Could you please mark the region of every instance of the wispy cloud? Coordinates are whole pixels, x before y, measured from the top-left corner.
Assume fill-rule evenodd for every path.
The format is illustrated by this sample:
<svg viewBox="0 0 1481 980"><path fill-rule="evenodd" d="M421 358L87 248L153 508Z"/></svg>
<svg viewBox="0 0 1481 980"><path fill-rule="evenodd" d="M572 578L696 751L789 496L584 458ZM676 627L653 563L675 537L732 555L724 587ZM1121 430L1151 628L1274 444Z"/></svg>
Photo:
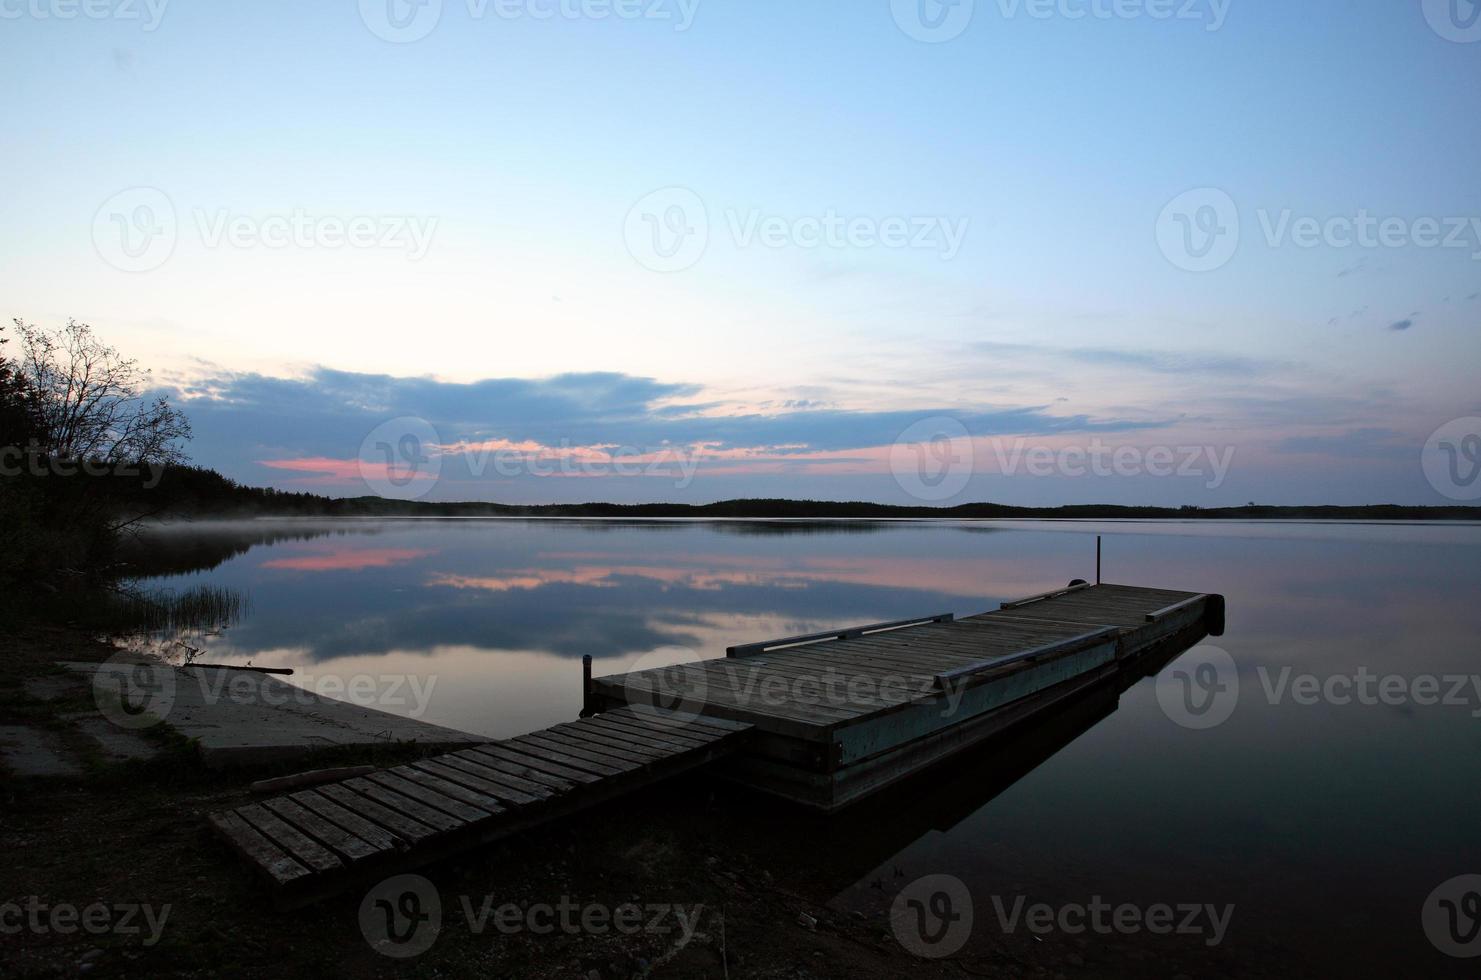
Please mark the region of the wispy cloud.
<svg viewBox="0 0 1481 980"><path fill-rule="evenodd" d="M972 349L979 353L1005 356L1030 355L1089 365L1133 369L1162 374L1199 374L1226 377L1255 376L1279 366L1275 361L1216 352L1178 351L1157 351L1115 348L1073 348L981 341L972 345Z"/></svg>

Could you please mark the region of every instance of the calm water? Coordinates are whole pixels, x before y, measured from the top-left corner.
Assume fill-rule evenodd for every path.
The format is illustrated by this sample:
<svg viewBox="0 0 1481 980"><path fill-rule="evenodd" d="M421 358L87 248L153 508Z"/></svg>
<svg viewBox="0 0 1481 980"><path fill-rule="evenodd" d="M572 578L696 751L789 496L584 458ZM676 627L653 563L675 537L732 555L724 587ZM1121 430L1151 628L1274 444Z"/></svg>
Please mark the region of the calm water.
<svg viewBox="0 0 1481 980"><path fill-rule="evenodd" d="M1419 973L1456 967L1426 943L1420 911L1432 888L1460 873L1481 872L1481 691L1472 685L1481 652L1481 527L1347 524L1067 523L842 523L822 524L543 521L270 522L162 529L147 540L151 558L176 572L154 584L227 586L247 593L251 609L239 625L199 641L207 659L294 667L296 681L334 694L337 683L386 708L489 736L506 736L571 719L580 708L580 657L593 654L597 675L621 671L655 650L676 658L721 656L728 643L937 612L972 613L1094 573L1094 533L1104 533L1106 580L1226 594L1228 633L1212 640L1238 664L1239 694L1227 721L1202 731L1181 726L1161 707L1154 676L1091 699L1031 733L994 745L910 788L908 809L889 799L831 825L836 845L819 863L840 908L874 911L896 886L870 884L947 871L969 883L981 920L997 928L986 895L1025 894L1031 902L1235 903L1228 944L1239 950L1330 950L1361 962L1399 955ZM1390 680L1388 703L1301 703L1289 685L1358 676L1360 670Z"/></svg>

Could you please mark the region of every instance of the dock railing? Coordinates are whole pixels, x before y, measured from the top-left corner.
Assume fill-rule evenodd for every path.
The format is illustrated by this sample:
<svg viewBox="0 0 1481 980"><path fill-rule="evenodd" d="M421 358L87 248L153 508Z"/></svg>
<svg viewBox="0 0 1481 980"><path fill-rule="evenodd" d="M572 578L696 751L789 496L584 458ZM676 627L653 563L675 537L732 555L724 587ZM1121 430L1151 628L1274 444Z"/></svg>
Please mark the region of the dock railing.
<svg viewBox="0 0 1481 980"><path fill-rule="evenodd" d="M729 658L752 656L774 650L820 642L851 639L871 634L920 625L949 622L955 618L952 612L930 616L844 628L839 630L808 634L728 647L726 653Z"/></svg>
<svg viewBox="0 0 1481 980"><path fill-rule="evenodd" d="M1026 661L1050 656L1091 645L1095 642L1113 638L1119 631L1114 625L1095 628L1079 635L1009 655L986 659L934 674L938 690L948 690L951 684L972 676Z"/></svg>

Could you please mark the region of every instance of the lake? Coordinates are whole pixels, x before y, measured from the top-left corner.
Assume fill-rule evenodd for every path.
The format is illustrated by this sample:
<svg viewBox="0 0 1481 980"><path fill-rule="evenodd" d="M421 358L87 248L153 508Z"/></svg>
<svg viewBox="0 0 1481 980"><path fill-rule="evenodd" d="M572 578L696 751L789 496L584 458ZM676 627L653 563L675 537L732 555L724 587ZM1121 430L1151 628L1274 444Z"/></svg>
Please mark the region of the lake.
<svg viewBox="0 0 1481 980"><path fill-rule="evenodd" d="M1437 971L1461 964L1435 954L1420 923L1431 890L1459 874L1481 872L1481 601L1481 525L1155 522L850 522L499 520L261 521L152 528L142 542L155 587L223 586L246 595L247 610L233 627L189 640L205 661L293 667L295 684L496 738L571 720L580 708L581 655L592 654L598 676L654 660L723 656L727 644L941 612L969 614L1094 573L1094 535L1103 534L1106 581L1225 594L1227 634L1206 641L1232 656L1239 684L1221 724L1190 728L1169 699L1174 670L1207 654L1198 649L1120 692L1104 692L1024 733L974 752L906 790L907 807L888 799L835 822L842 853L819 857L839 909L868 909L900 879L949 872L970 886L980 934L999 927L989 894L1028 895L1031 902L1233 903L1228 945L1244 951L1296 947L1371 966L1388 958Z"/></svg>

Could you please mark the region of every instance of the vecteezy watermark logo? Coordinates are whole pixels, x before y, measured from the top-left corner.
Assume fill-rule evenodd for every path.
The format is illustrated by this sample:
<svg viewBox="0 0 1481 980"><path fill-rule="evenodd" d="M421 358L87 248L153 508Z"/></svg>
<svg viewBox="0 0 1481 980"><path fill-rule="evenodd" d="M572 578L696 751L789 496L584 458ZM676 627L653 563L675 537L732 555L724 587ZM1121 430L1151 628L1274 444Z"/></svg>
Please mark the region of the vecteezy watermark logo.
<svg viewBox="0 0 1481 980"><path fill-rule="evenodd" d="M895 897L890 914L891 930L904 949L922 958L940 958L949 956L961 949L971 935L973 922L973 904L970 892L960 878L947 874L934 874L919 878L904 887Z"/></svg>
<svg viewBox="0 0 1481 980"><path fill-rule="evenodd" d="M1077 21L1088 18L1099 21L1119 20L1123 21L1142 20L1196 22L1204 23L1206 32L1220 31L1226 20L1233 0L996 0L998 11L1005 20L1012 20L1023 14L1035 20L1059 19Z"/></svg>
<svg viewBox="0 0 1481 980"><path fill-rule="evenodd" d="M624 680L624 697L636 715L649 724L661 728L676 728L689 724L701 715L708 686L707 673L694 650L675 646L659 648L639 656L629 668Z"/></svg>
<svg viewBox="0 0 1481 980"><path fill-rule="evenodd" d="M1446 955L1457 958L1473 958L1481 955L1481 874L1465 874L1450 879L1438 886L1426 899L1422 912L1422 923L1425 934L1436 948Z"/></svg>
<svg viewBox="0 0 1481 980"><path fill-rule="evenodd" d="M1396 215L1374 215L1363 207L1350 214L1299 214L1290 208L1261 208L1255 211L1264 245L1271 249L1292 247L1303 250L1326 248L1335 250L1420 249L1468 250L1472 259L1481 262L1481 216L1465 215L1404 217ZM1183 193L1165 206L1157 220L1156 235L1160 250L1173 265L1190 272L1208 272L1222 267L1234 257L1241 241L1241 217L1233 198L1218 188L1201 188Z"/></svg>
<svg viewBox="0 0 1481 980"><path fill-rule="evenodd" d="M806 250L825 248L840 250L884 248L895 250L909 249L935 252L944 262L954 259L960 251L970 224L968 217L952 218L940 215L893 215L881 218L863 215L847 216L830 207L817 215L788 216L763 213L760 209L752 208L743 213L736 208L725 211L726 226L735 245L743 249L756 244L773 249L794 248Z"/></svg>
<svg viewBox="0 0 1481 980"><path fill-rule="evenodd" d="M1393 215L1380 217L1360 208L1353 215L1298 215L1288 208L1273 212L1267 208L1260 208L1257 215L1266 245L1273 249L1289 245L1305 250L1323 247L1341 250L1352 248L1372 249L1468 249L1473 260L1481 261L1481 216L1423 216L1411 219Z"/></svg>
<svg viewBox="0 0 1481 980"><path fill-rule="evenodd" d="M421 875L405 874L385 879L367 892L359 907L359 924L363 936L376 952L395 958L410 958L421 954L432 946L441 930L442 912L440 895L431 881Z"/></svg>
<svg viewBox="0 0 1481 980"><path fill-rule="evenodd" d="M1020 437L1013 440L993 439L991 445L1001 474L1008 475L1079 477L1090 476L1203 478L1206 489L1221 487L1228 474L1236 451L1235 446L1159 446L1109 445L1096 436L1085 444L1054 447L1029 445L1027 440Z"/></svg>
<svg viewBox="0 0 1481 980"><path fill-rule="evenodd" d="M1450 499L1468 501L1481 499L1481 417L1457 418L1437 428L1427 440L1422 452L1421 465L1426 478L1435 490Z"/></svg>
<svg viewBox="0 0 1481 980"><path fill-rule="evenodd" d="M971 22L976 0L890 0L892 16L899 29L914 40L930 43L939 43L951 40L961 35Z"/></svg>
<svg viewBox="0 0 1481 980"><path fill-rule="evenodd" d="M600 903L580 902L565 894L555 902L536 902L521 905L511 901L495 906L495 895L485 895L475 904L475 896L461 895L458 899L470 933L481 936L491 927L501 935L529 934L538 936L558 933L566 935L632 935L645 934L663 936L680 933L679 948L688 943L697 928L705 908L703 904L686 905L667 903L624 903L614 907Z"/></svg>
<svg viewBox="0 0 1481 980"><path fill-rule="evenodd" d="M705 204L698 194L688 188L673 186L660 189L644 196L629 209L624 222L623 235L628 251L640 265L654 272L675 272L690 268L703 256L709 242L709 217Z"/></svg>
<svg viewBox="0 0 1481 980"><path fill-rule="evenodd" d="M189 694L193 702L209 705L221 704L254 705L277 708L289 706L315 710L328 700L390 710L401 716L415 719L423 717L429 708L439 675L396 674L299 674L291 684L258 673L225 668L187 668L180 670L177 692Z"/></svg>
<svg viewBox="0 0 1481 980"><path fill-rule="evenodd" d="M223 208L210 212L196 207L192 212L197 233L204 247L215 249L224 245L241 249L263 248L336 249L342 248L396 250L403 251L411 261L420 261L429 251L438 223L436 216L388 215L354 215L346 217L311 213L301 208L288 213L260 215L235 214Z"/></svg>
<svg viewBox="0 0 1481 980"><path fill-rule="evenodd" d="M53 457L43 452L34 440L29 446L0 446L0 476L14 477L24 474L36 477L69 477L83 475L95 479L106 477L141 479L140 486L146 490L151 490L158 486L167 467L165 463L153 462L136 463L128 462L109 462L88 458L77 459Z"/></svg>
<svg viewBox="0 0 1481 980"><path fill-rule="evenodd" d="M92 237L95 249L103 260L122 272L145 272L157 268L166 262L174 251L177 239L177 219L173 203L163 191L150 187L134 187L118 192L103 203L95 213L92 225Z"/></svg>
<svg viewBox="0 0 1481 980"><path fill-rule="evenodd" d="M1458 43L1473 43L1481 40L1481 3L1476 0L1423 0L1422 6L1424 15L1431 29L1443 39Z"/></svg>
<svg viewBox="0 0 1481 980"><path fill-rule="evenodd" d="M143 936L141 946L152 947L159 942L172 908L168 902L157 907L149 904L127 903L106 904L100 901L83 906L67 902L51 903L33 895L23 900L13 900L0 904L0 935L15 935L26 932L36 935L72 935L80 932L92 935Z"/></svg>
<svg viewBox="0 0 1481 980"><path fill-rule="evenodd" d="M896 482L907 493L918 500L939 501L954 497L964 490L974 471L974 445L965 427L959 420L946 416L937 416L917 421L901 432L889 449L890 468Z"/></svg>
<svg viewBox="0 0 1481 980"><path fill-rule="evenodd" d="M176 671L165 665L131 662L126 654L116 654L97 667L93 675L93 691L94 701L101 714L116 726L126 730L139 730L151 727L166 719L174 705L176 694Z"/></svg>
<svg viewBox="0 0 1481 980"><path fill-rule="evenodd" d="M440 476L442 464L441 438L430 422L420 417L403 416L381 423L364 438L356 459L360 477L372 491L384 497L405 500L419 499L431 491Z"/></svg>
<svg viewBox="0 0 1481 980"><path fill-rule="evenodd" d="M1015 896L1011 903L994 894L992 901L999 926L1005 934L1011 934L1022 926L1036 936L1057 932L1067 935L1078 935L1088 932L1097 935L1130 935L1144 932L1155 935L1203 935L1205 946L1212 947L1220 945L1225 937L1234 911L1234 904L1217 905L1204 903L1156 903L1144 906L1131 903L1112 904L1096 894L1088 903L1065 903L1057 906L1044 903L1029 903L1024 895Z"/></svg>
<svg viewBox="0 0 1481 980"><path fill-rule="evenodd" d="M468 19L474 23L486 20L577 21L662 22L672 24L675 32L686 32L693 24L701 0L464 0L463 7ZM427 36L439 24L443 0L360 0L361 18L376 37L395 43L413 42Z"/></svg>
<svg viewBox="0 0 1481 980"><path fill-rule="evenodd" d="M27 17L38 20L75 20L80 16L88 20L141 21L141 31L152 32L159 27L169 0L9 0L0 4L0 20L17 20Z"/></svg>
<svg viewBox="0 0 1481 980"><path fill-rule="evenodd" d="M338 250L342 249L400 251L412 262L426 257L439 223L438 217L397 214L320 214L300 208L284 213L241 214L225 209L192 208L183 230L171 197L155 187L134 187L113 195L98 208L93 219L91 233L96 252L109 264L124 272L146 272L161 267L173 254L182 231L193 230L202 248Z"/></svg>
<svg viewBox="0 0 1481 980"><path fill-rule="evenodd" d="M1191 272L1207 272L1220 268L1232 259L1238 247L1240 235L1240 217L1234 200L1225 192L1217 188L1205 187L1186 191L1167 203L1156 221L1156 239L1160 249L1169 262L1181 269Z"/></svg>
<svg viewBox="0 0 1481 980"><path fill-rule="evenodd" d="M847 215L831 207L814 214L788 215L769 213L760 208L731 208L724 209L715 229L725 232L734 248L865 250L877 248L933 252L944 262L957 257L965 239L971 219L934 215ZM694 266L705 254L712 232L709 209L698 193L683 187L666 187L644 196L631 207L624 220L623 235L628 252L644 267L656 272L677 272Z"/></svg>
<svg viewBox="0 0 1481 980"><path fill-rule="evenodd" d="M1308 673L1296 674L1291 666L1282 667L1274 676L1262 665L1256 672L1268 704L1277 705L1287 702L1302 706L1324 704L1336 706L1359 705L1469 707L1471 716L1481 718L1481 674L1419 674L1411 676L1375 673L1362 665L1352 674L1334 674L1323 677Z"/></svg>
<svg viewBox="0 0 1481 980"><path fill-rule="evenodd" d="M1224 649L1208 644L1200 644L1181 656L1159 674L1156 680L1156 698L1164 713L1178 725L1191 729L1208 729L1221 724L1231 716L1239 701L1240 681L1236 665L1231 655Z"/></svg>
<svg viewBox="0 0 1481 980"><path fill-rule="evenodd" d="M359 7L362 20L375 36L392 43L410 43L426 37L437 25L441 18L442 0L360 0Z"/></svg>

